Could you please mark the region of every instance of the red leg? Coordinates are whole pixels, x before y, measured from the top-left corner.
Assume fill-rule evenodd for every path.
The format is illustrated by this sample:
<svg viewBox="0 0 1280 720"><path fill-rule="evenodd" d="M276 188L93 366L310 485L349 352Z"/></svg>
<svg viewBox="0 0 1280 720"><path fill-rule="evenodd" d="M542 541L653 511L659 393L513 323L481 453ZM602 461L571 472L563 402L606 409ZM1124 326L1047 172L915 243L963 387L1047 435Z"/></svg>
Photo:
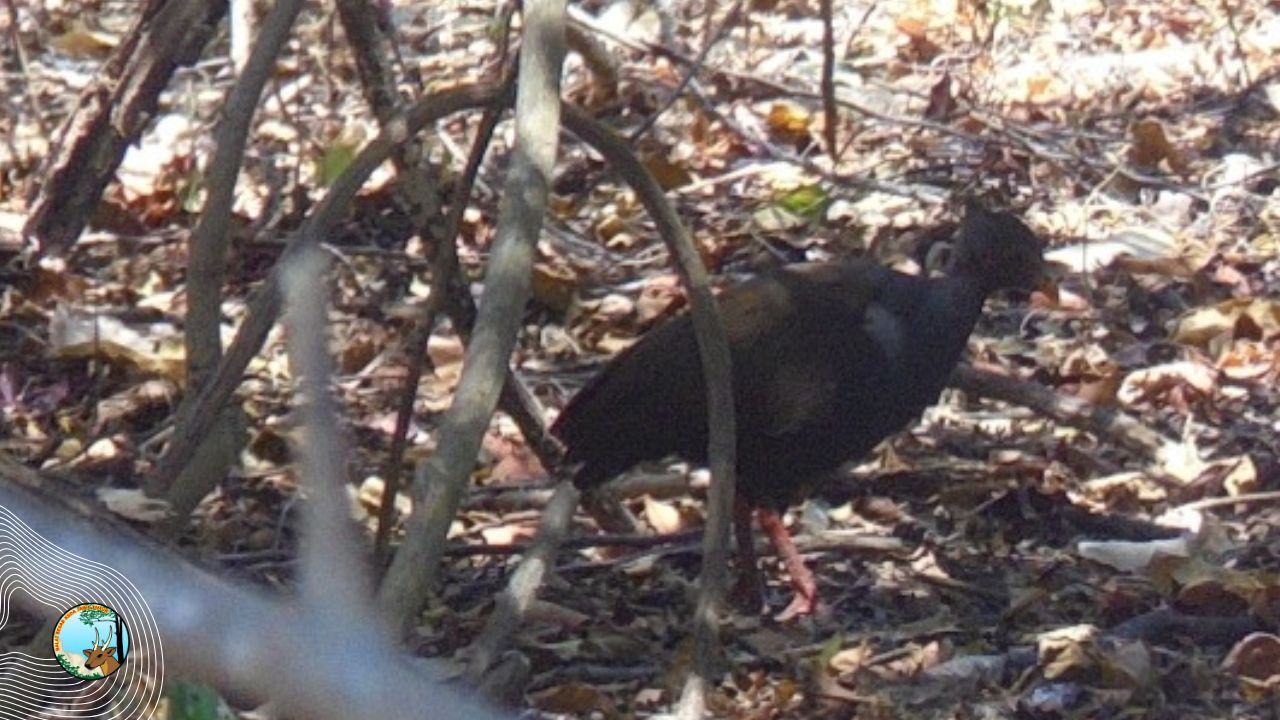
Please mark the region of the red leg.
<svg viewBox="0 0 1280 720"><path fill-rule="evenodd" d="M776 549L783 559L795 592L793 600L776 619L782 622L813 613L817 606L817 589L814 577L800 556L779 514L775 510L762 508L757 510L757 516L762 528L770 538Z"/></svg>
<svg viewBox="0 0 1280 720"><path fill-rule="evenodd" d="M733 593L733 598L736 605L752 612L758 612L763 605L763 585L757 563L752 527L753 509L744 499L736 496L734 510L734 524L739 574Z"/></svg>

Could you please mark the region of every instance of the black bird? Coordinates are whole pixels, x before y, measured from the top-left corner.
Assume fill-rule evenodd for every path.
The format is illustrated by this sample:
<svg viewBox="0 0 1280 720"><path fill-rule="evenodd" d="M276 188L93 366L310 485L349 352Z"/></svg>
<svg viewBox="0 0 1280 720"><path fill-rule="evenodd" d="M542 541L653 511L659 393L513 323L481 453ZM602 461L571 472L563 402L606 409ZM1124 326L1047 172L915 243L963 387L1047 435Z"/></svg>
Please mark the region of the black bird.
<svg viewBox="0 0 1280 720"><path fill-rule="evenodd" d="M805 497L844 463L866 454L887 437L914 423L924 409L935 403L959 357L990 293L1007 288L1033 289L1042 277L1042 242L1018 218L969 205L945 277L926 278L900 273L864 259L849 262L791 265L734 286L717 296L731 349L737 432L737 495L735 529L744 581L739 588L760 592L750 526L752 510L784 560L796 595L780 619L810 613L816 606L816 585L781 521L780 513ZM566 463L580 463L573 477L578 488L589 489L643 461L674 455L705 464L708 435L704 383L691 320L686 314L667 321L614 359L572 399L551 430L567 446Z"/></svg>

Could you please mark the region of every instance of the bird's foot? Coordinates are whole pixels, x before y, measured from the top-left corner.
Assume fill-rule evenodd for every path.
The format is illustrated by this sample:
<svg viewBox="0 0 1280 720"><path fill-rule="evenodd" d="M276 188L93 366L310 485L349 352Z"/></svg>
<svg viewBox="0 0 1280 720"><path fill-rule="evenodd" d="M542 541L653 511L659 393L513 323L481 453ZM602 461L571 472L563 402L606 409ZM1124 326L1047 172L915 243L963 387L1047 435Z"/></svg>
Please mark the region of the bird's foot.
<svg viewBox="0 0 1280 720"><path fill-rule="evenodd" d="M829 612L828 606L820 601L816 593L808 594L797 592L788 606L780 613L774 616L774 621L780 623L787 623L805 617L817 614L823 614Z"/></svg>

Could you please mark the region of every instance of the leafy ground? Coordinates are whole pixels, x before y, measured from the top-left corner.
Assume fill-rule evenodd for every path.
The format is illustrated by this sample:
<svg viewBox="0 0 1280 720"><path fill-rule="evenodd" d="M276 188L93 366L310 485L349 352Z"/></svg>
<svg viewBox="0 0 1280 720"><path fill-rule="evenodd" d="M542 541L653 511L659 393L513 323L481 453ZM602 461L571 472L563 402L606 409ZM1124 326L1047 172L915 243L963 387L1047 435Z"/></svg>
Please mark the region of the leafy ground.
<svg viewBox="0 0 1280 720"><path fill-rule="evenodd" d="M1019 408L950 391L921 424L833 483L790 518L806 540L830 613L795 625L738 613L726 629L726 674L713 705L727 717L1031 717L1264 718L1280 716L1280 639L1261 633L1280 620L1280 517L1276 501L1280 245L1280 5L1273 3L1121 2L931 3L846 3L835 9L838 161L826 144L820 90L822 25L815 2L756 2L737 23L724 23L730 7L677 4L666 37L653 9L586 5L620 74L606 87L571 54L564 92L629 134L661 108L657 122L632 144L675 201L708 263L725 280L786 261L867 254L917 272L929 245L955 228L947 197L966 192L1002 199L1049 241L1064 277L1057 297L992 306L971 344L973 362L1136 417L1171 440L1149 457ZM0 155L0 247L11 259L0 307L0 393L7 451L40 468L73 470L117 512L146 524L134 487L158 457L180 389L186 236L199 206L211 127L230 82L224 37L170 86L162 115L129 155L80 242L63 262L32 265L18 230L62 118L132 19L134 3L43 0L0 13L5 43ZM654 467L625 483L651 491L631 503L654 530L678 537L627 550L592 547L589 521L518 643L533 666L533 684L516 704L550 715L640 717L666 710L690 660L684 645L698 546L702 491L681 473ZM679 287L647 218L604 165L567 137L516 365L552 415L602 360L679 306ZM308 8L260 109L237 196L226 330L242 317L244 297L279 255L282 239L375 127L362 100L351 57L328 5ZM337 237L333 330L364 522L370 529L406 365L402 339L430 271L387 170L377 173ZM203 507L185 542L232 574L274 586L291 582L295 521L290 378L281 338L273 336L238 393L253 426L241 467ZM415 638L421 654L450 658L474 638L512 564L510 545L529 539L545 500L546 474L505 417L494 422L466 509L455 524L449 578ZM409 95L490 75L497 54L491 5L389 3ZM409 462L429 454L463 355L457 335L444 328L430 342L434 370L420 385ZM508 130L500 131L459 239L464 271L479 282L492 235ZM478 117L455 118L429 134L434 159L456 171ZM713 39L697 80L667 106L688 67L652 43L691 60ZM772 609L786 604L787 583L770 561Z"/></svg>

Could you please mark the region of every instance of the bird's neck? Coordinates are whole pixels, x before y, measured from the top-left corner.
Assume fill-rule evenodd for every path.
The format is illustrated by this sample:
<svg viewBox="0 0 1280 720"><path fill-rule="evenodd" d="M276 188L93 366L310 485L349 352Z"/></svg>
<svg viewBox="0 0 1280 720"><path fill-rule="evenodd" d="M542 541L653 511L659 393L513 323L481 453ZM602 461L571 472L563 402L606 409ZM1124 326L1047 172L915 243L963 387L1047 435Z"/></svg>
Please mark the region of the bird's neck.
<svg viewBox="0 0 1280 720"><path fill-rule="evenodd" d="M970 318L964 331L966 336L981 310L986 298L991 292L976 276L965 274L956 274L935 279L935 290L931 295L931 300L938 305L933 310L943 316Z"/></svg>
<svg viewBox="0 0 1280 720"><path fill-rule="evenodd" d="M933 291L928 294L927 307L922 308L922 316L932 318L932 331L920 340L924 346L918 354L918 361L930 366L918 368L921 373L947 375L938 368L950 368L963 351L982 309L987 293L975 278L968 276L952 276L933 279Z"/></svg>

